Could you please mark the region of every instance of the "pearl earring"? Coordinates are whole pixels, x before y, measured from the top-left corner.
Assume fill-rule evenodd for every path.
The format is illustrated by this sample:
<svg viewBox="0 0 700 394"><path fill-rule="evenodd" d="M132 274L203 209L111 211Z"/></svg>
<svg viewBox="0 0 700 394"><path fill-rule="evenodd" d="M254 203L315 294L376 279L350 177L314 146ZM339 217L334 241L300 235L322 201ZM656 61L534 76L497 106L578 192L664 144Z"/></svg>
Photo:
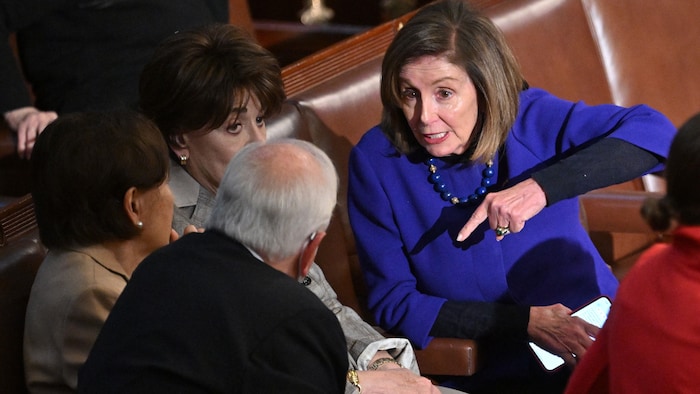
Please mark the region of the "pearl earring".
<svg viewBox="0 0 700 394"><path fill-rule="evenodd" d="M140 221L136 223L136 227L139 229L143 229L144 224L142 223L144 222Z"/></svg>

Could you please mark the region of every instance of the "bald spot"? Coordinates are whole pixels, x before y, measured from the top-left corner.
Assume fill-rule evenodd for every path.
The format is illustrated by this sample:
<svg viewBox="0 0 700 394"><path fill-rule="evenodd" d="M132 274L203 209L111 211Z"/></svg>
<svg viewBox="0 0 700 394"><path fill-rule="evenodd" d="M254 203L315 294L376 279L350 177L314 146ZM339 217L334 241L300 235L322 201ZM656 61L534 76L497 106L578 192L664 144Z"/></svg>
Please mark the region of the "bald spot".
<svg viewBox="0 0 700 394"><path fill-rule="evenodd" d="M311 176L315 178L321 176L320 166L314 157L306 151L294 145L286 144L265 144L255 151L251 158L256 164L264 169L265 179L264 183L283 184L298 178L303 177Z"/></svg>

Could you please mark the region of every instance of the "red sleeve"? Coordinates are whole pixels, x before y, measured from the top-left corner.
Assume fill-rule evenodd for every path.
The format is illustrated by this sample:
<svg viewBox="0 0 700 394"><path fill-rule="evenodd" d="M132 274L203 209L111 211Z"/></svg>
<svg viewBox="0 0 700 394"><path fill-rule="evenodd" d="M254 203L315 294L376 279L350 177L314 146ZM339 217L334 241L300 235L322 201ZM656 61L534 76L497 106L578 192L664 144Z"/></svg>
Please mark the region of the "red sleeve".
<svg viewBox="0 0 700 394"><path fill-rule="evenodd" d="M608 338L606 326L604 326L599 332L596 340L586 353L574 370L566 388L565 394L602 394L609 393L609 375Z"/></svg>

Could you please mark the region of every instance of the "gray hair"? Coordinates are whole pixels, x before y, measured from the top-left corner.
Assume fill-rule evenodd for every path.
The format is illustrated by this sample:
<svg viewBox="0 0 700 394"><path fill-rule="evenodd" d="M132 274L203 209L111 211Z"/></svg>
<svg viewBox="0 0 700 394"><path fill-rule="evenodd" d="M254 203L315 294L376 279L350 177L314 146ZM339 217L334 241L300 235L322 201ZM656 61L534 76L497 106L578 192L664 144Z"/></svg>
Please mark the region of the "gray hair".
<svg viewBox="0 0 700 394"><path fill-rule="evenodd" d="M267 142L252 143L244 147L230 162L218 189L214 206L206 227L213 230L218 230L235 239L257 252L275 260L287 258L299 253L303 244L314 232L323 231L328 227L333 210L337 203L338 175L329 157L315 145L305 141L285 138Z"/></svg>

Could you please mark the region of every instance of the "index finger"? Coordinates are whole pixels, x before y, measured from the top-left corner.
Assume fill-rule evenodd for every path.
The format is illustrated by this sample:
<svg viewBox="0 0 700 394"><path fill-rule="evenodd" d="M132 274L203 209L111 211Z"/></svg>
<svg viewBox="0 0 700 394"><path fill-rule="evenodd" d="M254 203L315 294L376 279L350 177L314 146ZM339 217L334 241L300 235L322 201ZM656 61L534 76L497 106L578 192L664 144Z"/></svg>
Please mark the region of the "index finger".
<svg viewBox="0 0 700 394"><path fill-rule="evenodd" d="M456 239L457 242L461 242L468 238L476 228L488 218L486 205L483 201L476 209L470 218L462 228L459 232Z"/></svg>

